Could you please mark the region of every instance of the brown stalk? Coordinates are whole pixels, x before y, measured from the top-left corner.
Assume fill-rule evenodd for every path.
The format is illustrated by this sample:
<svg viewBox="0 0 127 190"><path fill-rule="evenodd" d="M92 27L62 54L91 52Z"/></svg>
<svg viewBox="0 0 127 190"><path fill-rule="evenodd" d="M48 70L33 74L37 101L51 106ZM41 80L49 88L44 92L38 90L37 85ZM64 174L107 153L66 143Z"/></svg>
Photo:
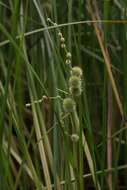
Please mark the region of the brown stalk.
<svg viewBox="0 0 127 190"><path fill-rule="evenodd" d="M108 116L107 131L107 140L108 138L107 145L107 166L109 170L112 168L112 137L111 139L112 135L113 121L113 115L112 117L113 109L112 94L112 90L111 85L109 80L108 89ZM109 188L109 190L112 190L112 173L108 173L108 179L107 177Z"/></svg>
<svg viewBox="0 0 127 190"><path fill-rule="evenodd" d="M120 98L117 88L112 72L111 68L111 64L110 59L107 48L104 43L103 32L102 28L100 27L99 26L95 21L93 24L95 31L98 41L99 44L104 58L104 61L108 74L111 84L113 92L114 92L114 97L115 95L116 100L120 113L122 117L123 119L124 117L124 115L122 103L120 99ZM97 20L95 15L93 14L94 12L92 8L89 0L87 0L88 6L88 10L90 14L93 21Z"/></svg>
<svg viewBox="0 0 127 190"><path fill-rule="evenodd" d="M122 103L120 99L120 98L116 85L112 72L111 68L111 64L109 55L108 50L105 44L104 37L104 33L102 27L100 27L97 23L93 23L95 31L98 41L99 44L104 58L104 62L108 73L109 78L108 89L108 114L107 131L107 140L108 138L107 145L107 165L108 169L111 169L112 167L112 137L113 119L112 115L113 111L112 96L112 92L113 90L116 100L120 113L122 117L123 120L124 116L124 115ZM100 20L98 7L97 4L96 0L94 0L94 6L95 10L93 11L89 0L88 1L88 8L92 18L92 20ZM112 190L112 173L109 173L107 178L108 182L109 190ZM93 14L95 11L96 16Z"/></svg>

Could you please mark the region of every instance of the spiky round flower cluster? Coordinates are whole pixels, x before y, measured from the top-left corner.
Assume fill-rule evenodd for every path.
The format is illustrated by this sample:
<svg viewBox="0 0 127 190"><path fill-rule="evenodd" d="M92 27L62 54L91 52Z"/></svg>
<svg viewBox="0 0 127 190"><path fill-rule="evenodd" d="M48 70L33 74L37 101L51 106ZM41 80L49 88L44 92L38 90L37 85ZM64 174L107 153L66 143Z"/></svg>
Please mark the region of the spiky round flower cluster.
<svg viewBox="0 0 127 190"><path fill-rule="evenodd" d="M82 69L80 67L76 66L72 68L71 71L71 75L69 79L69 89L70 93L74 96L78 96L81 95L82 89L82 83L81 79L82 75Z"/></svg>
<svg viewBox="0 0 127 190"><path fill-rule="evenodd" d="M75 101L71 98L65 98L63 101L63 108L65 112L70 113L74 111L75 107Z"/></svg>
<svg viewBox="0 0 127 190"><path fill-rule="evenodd" d="M76 87L81 87L81 79L79 77L72 75L69 79L69 86Z"/></svg>
<svg viewBox="0 0 127 190"><path fill-rule="evenodd" d="M81 68L77 66L73 67L71 71L71 75L76 76L80 78L81 78L83 73Z"/></svg>

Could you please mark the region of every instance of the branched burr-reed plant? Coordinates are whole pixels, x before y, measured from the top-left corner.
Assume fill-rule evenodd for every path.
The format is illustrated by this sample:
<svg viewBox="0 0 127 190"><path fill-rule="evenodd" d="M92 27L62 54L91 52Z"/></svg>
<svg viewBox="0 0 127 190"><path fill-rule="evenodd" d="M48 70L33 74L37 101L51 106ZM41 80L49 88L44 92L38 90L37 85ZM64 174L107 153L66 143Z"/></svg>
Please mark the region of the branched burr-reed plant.
<svg viewBox="0 0 127 190"><path fill-rule="evenodd" d="M19 190L24 189L47 190L68 190L107 189L111 190L122 189L127 189L126 175L127 167L127 121L126 117L127 109L127 16L127 2L122 0L106 1L89 0L83 1L79 1L33 0L29 1L11 0L1 0L0 3L0 105L0 190Z"/></svg>
<svg viewBox="0 0 127 190"><path fill-rule="evenodd" d="M70 176L72 179L75 178L75 187L77 190L79 186L81 190L82 189L84 188L83 184L83 180L81 179L83 176L83 172L81 177L79 174L79 161L80 163L79 154L79 150L81 145L84 150L84 155L85 157L83 159L84 161L86 156L87 160L93 179L93 181L95 185L100 190L100 186L95 174L95 169L94 162L91 155L90 151L84 132L80 127L80 123L79 118L77 113L76 102L77 97L81 96L82 90L82 79L83 73L82 69L78 66L72 66L72 57L71 53L67 50L66 42L64 37L62 33L58 28L58 36L60 43L60 47L64 50L65 54L65 59L64 61L67 68L68 66L69 75L68 82L67 80L68 86L68 92L65 93L68 94L64 98L58 95L59 96L53 97L47 97L51 100L55 100L59 99L61 101L63 109L63 112L60 119L62 128L64 134L68 140L66 140L73 143L70 146L69 150L70 152L70 156L71 154L73 159L69 160ZM27 107L32 105L33 104L39 103L43 102L46 97L47 96L43 95L42 99L34 101L31 103L27 103L26 105ZM52 24L52 25L57 26L57 24L53 22L49 17L47 21ZM69 128L70 129L66 129L66 124ZM67 123L68 119L69 121L69 126ZM65 142L65 146L67 145ZM73 187L74 189L74 185L73 183ZM63 91L64 93L64 90L60 90Z"/></svg>

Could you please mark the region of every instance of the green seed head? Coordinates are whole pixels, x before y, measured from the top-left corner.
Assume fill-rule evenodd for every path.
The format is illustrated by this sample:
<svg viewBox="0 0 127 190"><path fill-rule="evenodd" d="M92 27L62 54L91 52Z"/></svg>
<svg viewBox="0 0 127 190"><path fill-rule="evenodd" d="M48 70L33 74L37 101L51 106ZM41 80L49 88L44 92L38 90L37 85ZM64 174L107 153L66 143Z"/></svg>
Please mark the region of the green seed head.
<svg viewBox="0 0 127 190"><path fill-rule="evenodd" d="M72 75L69 80L69 86L72 87L77 88L81 88L81 79L78 77L74 75Z"/></svg>
<svg viewBox="0 0 127 190"><path fill-rule="evenodd" d="M75 87L77 88L73 87L70 87L69 89L70 93L74 96L80 96L82 92L82 91L81 87Z"/></svg>
<svg viewBox="0 0 127 190"><path fill-rule="evenodd" d="M77 66L76 66L72 68L71 73L73 75L81 78L83 73L81 68Z"/></svg>
<svg viewBox="0 0 127 190"><path fill-rule="evenodd" d="M73 99L71 98L65 98L63 101L63 107L65 112L69 112L69 113L74 111L75 107L75 103Z"/></svg>

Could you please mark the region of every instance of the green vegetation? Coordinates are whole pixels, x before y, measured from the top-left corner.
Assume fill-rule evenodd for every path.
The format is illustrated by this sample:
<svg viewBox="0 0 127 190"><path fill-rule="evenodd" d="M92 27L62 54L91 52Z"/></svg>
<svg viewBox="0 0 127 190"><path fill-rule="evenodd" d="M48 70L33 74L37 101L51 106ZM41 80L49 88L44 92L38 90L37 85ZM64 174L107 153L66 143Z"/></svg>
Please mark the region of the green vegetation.
<svg viewBox="0 0 127 190"><path fill-rule="evenodd" d="M127 9L127 2L122 0L99 0L57 1L43 0L24 0L0 0L0 190L72 190L87 190L91 189L102 190L106 189L113 190L127 189L127 120Z"/></svg>

